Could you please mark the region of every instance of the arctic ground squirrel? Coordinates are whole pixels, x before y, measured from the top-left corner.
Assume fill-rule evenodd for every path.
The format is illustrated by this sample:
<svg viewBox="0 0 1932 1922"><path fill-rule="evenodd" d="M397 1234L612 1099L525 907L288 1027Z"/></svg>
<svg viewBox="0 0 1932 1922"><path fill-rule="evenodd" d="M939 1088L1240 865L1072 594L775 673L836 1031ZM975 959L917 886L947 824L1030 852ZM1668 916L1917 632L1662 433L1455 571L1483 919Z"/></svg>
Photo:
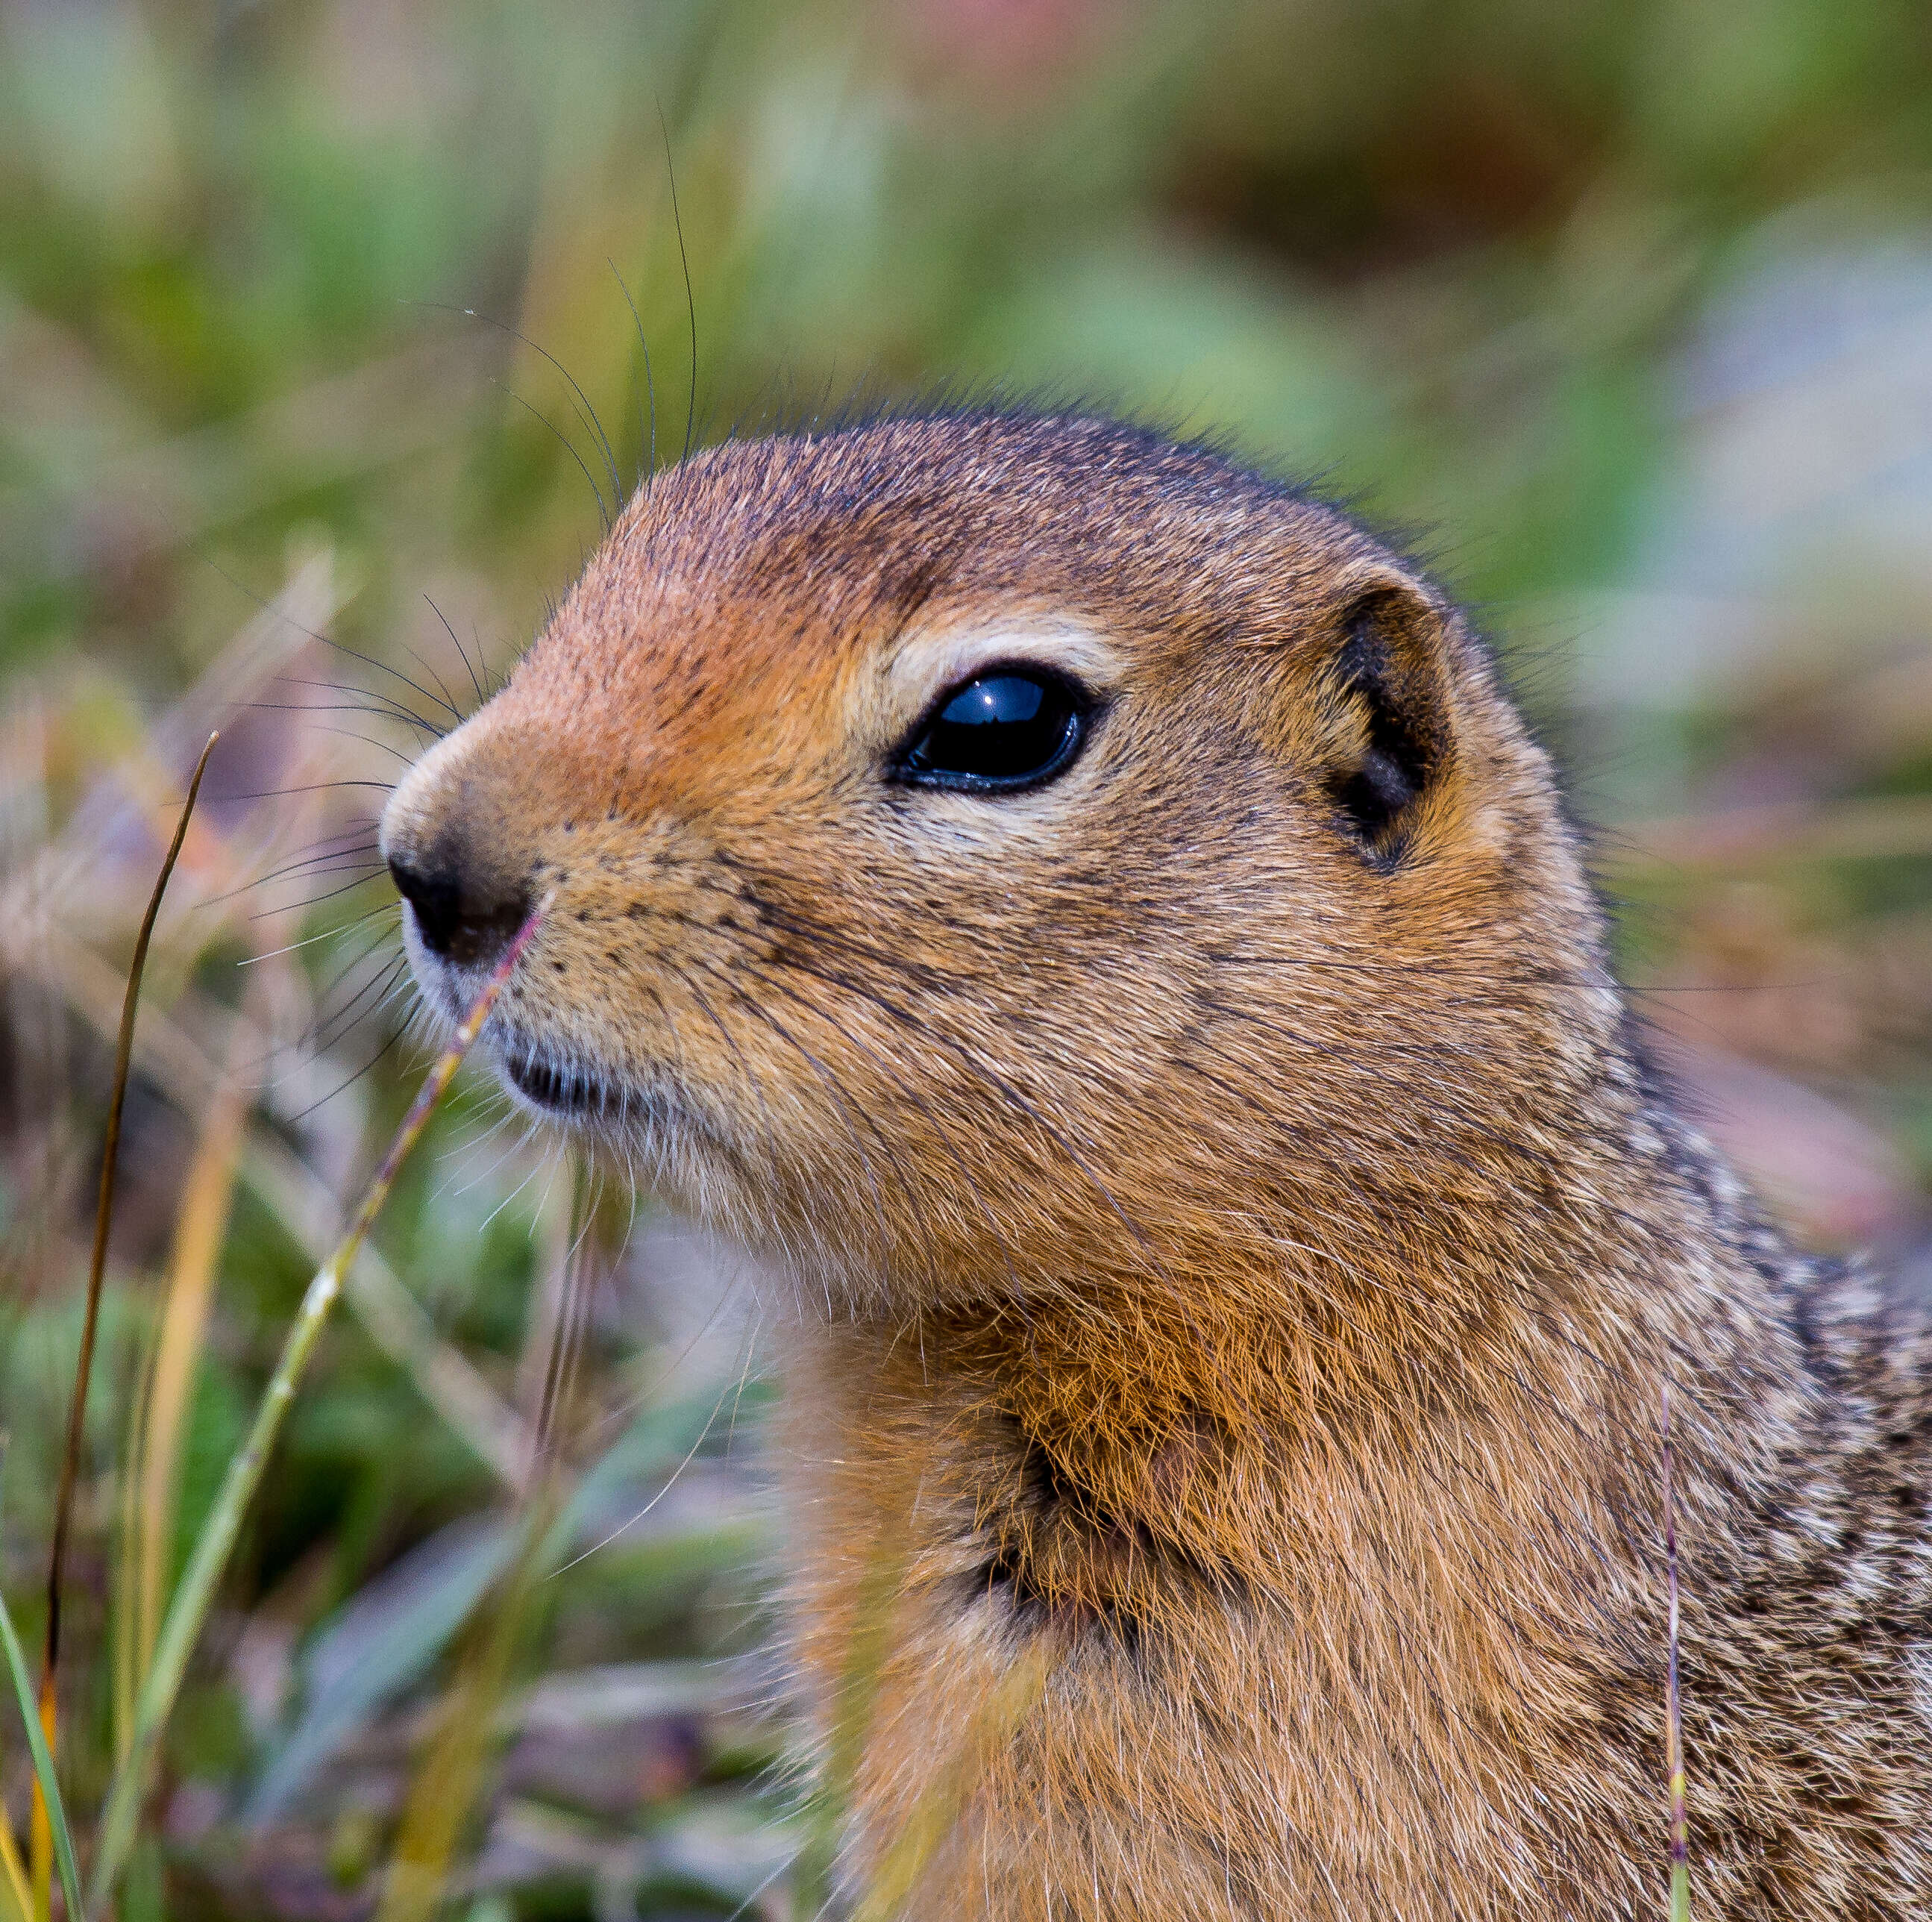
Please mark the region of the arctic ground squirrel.
<svg viewBox="0 0 1932 1922"><path fill-rule="evenodd" d="M810 1725L849 1754L844 1878L914 1918L1602 1921L1664 1913L1669 1847L1661 1396L1672 1395L1682 1683L1696 1912L1712 1922L1932 1914L1932 1361L1916 1324L1860 1269L1795 1252L1683 1118L1649 1067L1606 956L1604 918L1550 771L1465 619L1419 571L1334 509L1208 451L1099 419L987 410L892 418L708 448L640 491L501 692L425 755L393 794L382 828L423 994L452 1017L540 899L550 903L482 1044L518 1102L596 1143L781 1278L794 1653Z"/></svg>

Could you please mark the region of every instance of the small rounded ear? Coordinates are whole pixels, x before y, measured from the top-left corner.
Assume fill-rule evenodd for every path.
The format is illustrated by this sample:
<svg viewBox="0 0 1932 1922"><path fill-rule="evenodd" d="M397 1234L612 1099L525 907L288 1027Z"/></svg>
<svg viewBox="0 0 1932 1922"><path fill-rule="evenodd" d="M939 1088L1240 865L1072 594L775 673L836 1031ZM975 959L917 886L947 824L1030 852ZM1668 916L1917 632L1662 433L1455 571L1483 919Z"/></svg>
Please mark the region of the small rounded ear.
<svg viewBox="0 0 1932 1922"><path fill-rule="evenodd" d="M1454 749L1450 690L1451 634L1444 611L1423 588L1394 569L1374 569L1351 579L1337 602L1329 649L1318 671L1318 699L1325 720L1323 784L1334 804L1338 824L1376 866L1393 869L1406 852L1423 801L1450 764Z"/></svg>

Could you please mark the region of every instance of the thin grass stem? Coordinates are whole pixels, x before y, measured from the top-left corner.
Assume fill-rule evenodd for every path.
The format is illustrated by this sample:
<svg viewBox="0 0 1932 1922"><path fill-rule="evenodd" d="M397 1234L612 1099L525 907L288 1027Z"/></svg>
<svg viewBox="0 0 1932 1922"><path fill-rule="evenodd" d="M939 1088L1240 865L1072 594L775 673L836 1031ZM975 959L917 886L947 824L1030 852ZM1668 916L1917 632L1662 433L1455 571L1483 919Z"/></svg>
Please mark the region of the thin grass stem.
<svg viewBox="0 0 1932 1922"><path fill-rule="evenodd" d="M44 1733L22 1651L3 1597L0 1596L0 1639L28 1742L38 1803L45 1808L52 1850L65 1899L68 1922L85 1922L76 1859L50 1749Z"/></svg>
<svg viewBox="0 0 1932 1922"><path fill-rule="evenodd" d="M139 1468L133 1680L136 1696L155 1647L178 1507L181 1455L194 1375L202 1350L246 1122L248 1101L230 1067L208 1112L188 1179L178 1218L173 1257L145 1411Z"/></svg>
<svg viewBox="0 0 1932 1922"><path fill-rule="evenodd" d="M1680 1604L1672 1476L1670 1389L1667 1382L1662 1389L1661 1444L1668 1598L1668 1653L1666 1711L1666 1754L1670 1815L1670 1914L1672 1922L1691 1922L1687 1779L1684 1756L1679 1668Z"/></svg>
<svg viewBox="0 0 1932 1922"><path fill-rule="evenodd" d="M134 1026L147 954L161 902L182 847L210 755L220 736L212 732L196 765L179 816L139 929L123 1000L98 1194L96 1215L82 1333L56 1497L46 1584L45 1625L39 1695L39 1721L49 1751L58 1752L58 1672L64 1563L77 1478L116 1185L119 1142L131 1063ZM30 1846L33 1854L37 1902L43 1902L47 1884L46 1851L51 1839L41 1785L37 1775Z"/></svg>
<svg viewBox="0 0 1932 1922"><path fill-rule="evenodd" d="M24 1865L20 1857L10 1821L0 1809L0 1890L4 1890L10 1912L8 1922L33 1922L31 1893Z"/></svg>
<svg viewBox="0 0 1932 1922"><path fill-rule="evenodd" d="M547 899L525 923L470 1006L455 1034L433 1068L386 1152L341 1239L310 1283L243 1446L230 1461L221 1486L169 1607L137 1704L130 1753L113 1779L103 1815L91 1886L96 1902L105 1906L132 1842L160 1740L218 1587L286 1413L356 1254L390 1193L398 1171L484 1025L496 998L548 909Z"/></svg>

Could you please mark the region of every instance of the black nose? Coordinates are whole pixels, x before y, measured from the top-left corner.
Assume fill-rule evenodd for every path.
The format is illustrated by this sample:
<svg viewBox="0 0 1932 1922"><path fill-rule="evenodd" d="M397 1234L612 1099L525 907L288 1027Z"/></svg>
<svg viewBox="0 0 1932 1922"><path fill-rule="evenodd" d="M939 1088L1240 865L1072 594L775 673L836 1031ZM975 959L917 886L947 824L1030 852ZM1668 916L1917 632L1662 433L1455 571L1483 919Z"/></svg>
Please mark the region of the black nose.
<svg viewBox="0 0 1932 1922"><path fill-rule="evenodd" d="M491 876L454 848L442 844L428 851L392 849L388 863L398 889L410 904L422 941L433 953L458 966L493 962L522 926L530 911L527 887Z"/></svg>

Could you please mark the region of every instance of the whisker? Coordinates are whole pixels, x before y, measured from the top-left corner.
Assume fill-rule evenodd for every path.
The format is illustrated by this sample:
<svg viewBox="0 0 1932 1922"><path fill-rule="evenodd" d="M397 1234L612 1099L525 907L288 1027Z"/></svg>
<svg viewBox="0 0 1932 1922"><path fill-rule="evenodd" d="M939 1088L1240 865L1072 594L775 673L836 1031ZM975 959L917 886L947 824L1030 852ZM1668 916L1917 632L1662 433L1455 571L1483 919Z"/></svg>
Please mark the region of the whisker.
<svg viewBox="0 0 1932 1922"><path fill-rule="evenodd" d="M450 715L455 723L460 725L466 717L454 698L436 668L412 646L399 638L398 644L436 685L439 703Z"/></svg>
<svg viewBox="0 0 1932 1922"><path fill-rule="evenodd" d="M454 629L434 600L425 592L424 598L457 650L472 682L480 707L487 699L475 669Z"/></svg>
<svg viewBox="0 0 1932 1922"><path fill-rule="evenodd" d="M350 695L361 695L380 704L380 710L410 725L440 735L447 730L418 713L403 701L357 684L309 680L298 676L279 674L273 677L274 682L284 686ZM316 704L310 711L329 711L326 707ZM452 707L451 710L460 725L462 716Z"/></svg>
<svg viewBox="0 0 1932 1922"><path fill-rule="evenodd" d="M686 428L680 461L688 458L694 436L698 380L698 337L694 290L681 218L668 127L660 102L658 110L666 159L667 175L686 294L690 333L690 381Z"/></svg>
<svg viewBox="0 0 1932 1922"><path fill-rule="evenodd" d="M323 1045L318 1038L321 1030L347 1012L344 1008L330 1013L319 1012L310 1026L298 1036L272 1044L261 1057L250 1065L253 1071L266 1071L281 1056L292 1054L314 1054L320 1052ZM380 933L375 940L366 944L316 996L316 1001L322 1003L351 973L380 949L388 937ZM379 970L378 979L394 964L394 959ZM369 990L367 983L355 999L358 1001Z"/></svg>
<svg viewBox="0 0 1932 1922"><path fill-rule="evenodd" d="M723 1390L688 1452L673 1469L658 1490L644 1506L617 1527L550 1572L544 1579L553 1581L610 1545L647 1516L670 1491L706 1441L730 1389L728 1384Z"/></svg>
<svg viewBox="0 0 1932 1922"><path fill-rule="evenodd" d="M393 745L356 732L353 730L334 727L318 722L316 731L358 741L365 746L390 755L400 761L406 769L416 764L415 758L397 749Z"/></svg>
<svg viewBox="0 0 1932 1922"><path fill-rule="evenodd" d="M298 1051L310 1060L319 1060L365 1022L378 1018L406 985L406 960L399 955L381 963L376 972L341 1008L320 1015L304 1034L275 1053ZM357 1004L373 993L377 998L359 1014L354 1013ZM332 1027L337 1031L324 1039L324 1031Z"/></svg>
<svg viewBox="0 0 1932 1922"><path fill-rule="evenodd" d="M370 839L355 846L310 853L218 895L208 897L206 905L212 905L234 899L254 889L332 861L350 859L376 854L379 843ZM367 833L366 827L348 831Z"/></svg>
<svg viewBox="0 0 1932 1922"><path fill-rule="evenodd" d="M264 599L204 554L200 557L206 565L263 611L271 613L300 633L376 671L389 674L428 699L434 699L427 691L391 665L297 622L278 605Z"/></svg>
<svg viewBox="0 0 1932 1922"><path fill-rule="evenodd" d="M304 899L262 909L249 915L250 920L268 917L276 914L296 912L316 907L343 894L386 877L386 867L379 864L375 870L342 887Z"/></svg>
<svg viewBox="0 0 1932 1922"><path fill-rule="evenodd" d="M386 793L393 791L394 784L370 779L343 779L275 789L224 794L212 797L208 805L269 798L284 797L308 793L327 791L344 788L374 788Z"/></svg>
<svg viewBox="0 0 1932 1922"><path fill-rule="evenodd" d="M252 701L238 704L252 711L284 712L308 715L328 713L362 713L417 729L435 739L442 738L442 731L430 723L399 710L382 705L359 703L318 704Z"/></svg>
<svg viewBox="0 0 1932 1922"><path fill-rule="evenodd" d="M340 924L275 949L244 957L236 963L238 968L251 966L338 938L370 918L400 908L400 900L378 905ZM373 947L364 952L374 952Z"/></svg>
<svg viewBox="0 0 1932 1922"><path fill-rule="evenodd" d="M607 508L600 488L584 460L572 443L548 417L505 382L493 377L492 383L544 425L568 453L592 488L598 507L601 525L608 533L613 524L611 514Z"/></svg>
<svg viewBox="0 0 1932 1922"><path fill-rule="evenodd" d="M371 857L369 850L356 850L336 854L316 856L243 884L220 897L212 898L207 905L238 899L284 880L308 879L359 872L370 875L385 864Z"/></svg>
<svg viewBox="0 0 1932 1922"><path fill-rule="evenodd" d="M315 993L317 1003L323 1003L362 962L380 950L392 938L388 930L378 929L372 939L365 943L356 955ZM380 908L372 910L345 925L342 932L385 911ZM397 959L406 959L399 950Z"/></svg>
<svg viewBox="0 0 1932 1922"><path fill-rule="evenodd" d="M408 966L406 956L398 956L388 961L344 1006L318 1020L304 1041L313 1052L320 1055L344 1039L364 1019L381 1012ZM356 1007L373 994L376 999L361 1015L354 1015Z"/></svg>
<svg viewBox="0 0 1932 1922"><path fill-rule="evenodd" d="M607 257L607 265L616 280L632 315L643 358L644 391L648 400L648 425L641 418L640 458L646 463L641 484L647 491L655 476L656 464L656 407L650 346L640 318L629 288L613 261Z"/></svg>
<svg viewBox="0 0 1932 1922"><path fill-rule="evenodd" d="M459 1181L460 1170L455 1170L438 1192L460 1199L488 1181L532 1138L532 1130L527 1125L483 1168ZM480 1227L485 1228L519 1195L539 1172L551 1167L554 1158L546 1155L532 1161L522 1179L492 1209ZM517 1118L516 1111L508 1106L466 1153L506 1131L509 1123Z"/></svg>
<svg viewBox="0 0 1932 1922"><path fill-rule="evenodd" d="M479 1233L488 1228L521 1194L539 1172L548 1169L550 1180L554 1182L559 1164L556 1158L548 1157L534 1161L522 1180L499 1201L479 1226ZM536 1136L536 1126L526 1122L523 1133L488 1172L494 1173L511 1154L527 1146ZM456 1192L464 1194L472 1183ZM516 1111L512 1108L509 1113L513 1118Z"/></svg>
<svg viewBox="0 0 1932 1922"><path fill-rule="evenodd" d="M604 430L584 390L556 356L517 329L490 315L469 308L458 309L442 306L439 311L455 312L497 329L535 352L565 380L581 408L604 461L613 489L612 512L621 502L621 473ZM416 303L436 309L437 303ZM603 504L601 491L597 494L601 511ZM608 515L604 518L607 530L610 522Z"/></svg>
<svg viewBox="0 0 1932 1922"><path fill-rule="evenodd" d="M373 1056L358 1069L322 1096L296 1113L284 1118L286 1124L292 1126L370 1074L403 1040L403 1032L400 1029L389 1037Z"/></svg>

